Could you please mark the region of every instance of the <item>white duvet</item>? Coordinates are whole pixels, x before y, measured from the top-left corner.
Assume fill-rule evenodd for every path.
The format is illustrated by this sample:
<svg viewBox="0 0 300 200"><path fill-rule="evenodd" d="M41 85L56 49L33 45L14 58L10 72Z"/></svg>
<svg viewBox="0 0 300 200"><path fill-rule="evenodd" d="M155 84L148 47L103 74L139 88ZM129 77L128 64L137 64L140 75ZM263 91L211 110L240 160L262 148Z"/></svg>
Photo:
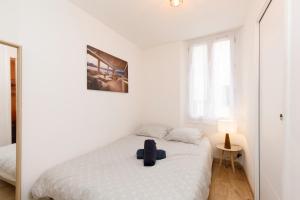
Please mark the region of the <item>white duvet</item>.
<svg viewBox="0 0 300 200"><path fill-rule="evenodd" d="M12 184L15 184L16 178L16 146L15 144L11 144L6 146L0 147L0 179L8 182Z"/></svg>
<svg viewBox="0 0 300 200"><path fill-rule="evenodd" d="M167 158L163 160L157 161L156 165L152 167L143 167L143 160L136 160L136 149L143 148L144 140L149 138L138 136L131 135L121 139L107 146L57 166L47 171L37 180L32 189L32 194L35 199L49 197L58 200L206 200L209 193L209 187L211 176L211 171L212 157L210 144L207 138L203 138L199 145L188 144L155 139L158 149L164 149L167 153Z"/></svg>

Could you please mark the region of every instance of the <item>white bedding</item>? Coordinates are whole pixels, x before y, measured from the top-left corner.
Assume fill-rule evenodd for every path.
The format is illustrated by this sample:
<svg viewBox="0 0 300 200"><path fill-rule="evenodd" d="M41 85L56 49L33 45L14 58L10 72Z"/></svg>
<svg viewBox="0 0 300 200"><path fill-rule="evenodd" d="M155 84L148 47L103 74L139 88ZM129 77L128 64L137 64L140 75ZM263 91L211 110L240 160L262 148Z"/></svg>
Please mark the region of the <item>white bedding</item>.
<svg viewBox="0 0 300 200"><path fill-rule="evenodd" d="M164 149L167 153L167 158L163 160L158 161L154 167L143 167L143 160L137 160L135 152L139 148L143 148L144 140L149 138L131 135L123 138L107 146L85 155L64 163L47 171L37 180L32 189L32 194L35 199L49 197L58 200L206 200L209 193L209 187L211 176L212 155L210 143L207 138L203 138L199 145L188 144L155 139L158 149Z"/></svg>
<svg viewBox="0 0 300 200"><path fill-rule="evenodd" d="M16 146L15 144L11 144L6 146L0 147L0 179L9 183L15 185L16 179Z"/></svg>

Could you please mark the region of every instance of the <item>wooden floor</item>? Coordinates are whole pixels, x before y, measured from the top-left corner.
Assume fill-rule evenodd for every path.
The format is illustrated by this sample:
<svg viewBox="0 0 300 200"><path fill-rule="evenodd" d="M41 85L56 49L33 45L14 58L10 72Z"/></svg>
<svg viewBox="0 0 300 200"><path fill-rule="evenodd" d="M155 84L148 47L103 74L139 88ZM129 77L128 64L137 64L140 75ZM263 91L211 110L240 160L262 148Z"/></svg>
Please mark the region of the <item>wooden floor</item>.
<svg viewBox="0 0 300 200"><path fill-rule="evenodd" d="M224 163L220 168L219 165L218 160L215 160L213 164L212 175L212 179L209 198L208 200L252 200L254 199L247 179L243 169L239 166L236 167L236 171L237 172L233 173L229 161L226 162L228 162L227 166L224 166Z"/></svg>
<svg viewBox="0 0 300 200"><path fill-rule="evenodd" d="M0 180L0 200L15 200L15 187Z"/></svg>

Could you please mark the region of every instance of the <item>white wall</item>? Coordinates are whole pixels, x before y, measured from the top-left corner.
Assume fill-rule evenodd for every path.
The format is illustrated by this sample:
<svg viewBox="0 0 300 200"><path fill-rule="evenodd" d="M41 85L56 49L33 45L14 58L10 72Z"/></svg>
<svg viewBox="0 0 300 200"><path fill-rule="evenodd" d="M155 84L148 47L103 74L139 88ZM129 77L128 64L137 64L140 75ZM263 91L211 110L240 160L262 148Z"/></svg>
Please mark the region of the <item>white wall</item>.
<svg viewBox="0 0 300 200"><path fill-rule="evenodd" d="M143 91L143 111L142 109L144 123L162 123L173 127L177 126L181 123L180 120L181 113L180 112L181 100L180 96L181 74L180 75L183 59L181 51L184 47L183 43L179 42L165 45L143 51L142 58L142 73L143 81L142 85Z"/></svg>
<svg viewBox="0 0 300 200"><path fill-rule="evenodd" d="M255 33L256 29L255 26L256 20L255 16L251 12L251 16L249 16L244 26L241 30L241 39L240 37L241 44L240 49L242 53L241 56L241 66L243 70L242 77L242 84L243 90L241 95L242 103L241 108L242 112L240 114L239 122L240 126L240 130L244 135L246 139L246 145L244 146L245 158L245 162L244 167L250 184L253 190L257 190L258 188L255 189L255 170L258 170L258 162L256 154L257 153L256 148L259 146L256 146L258 139L258 63L255 58L256 55L255 50L256 46L255 41L256 34Z"/></svg>
<svg viewBox="0 0 300 200"><path fill-rule="evenodd" d="M99 147L130 133L138 124L139 114L139 82L140 52L137 47L83 11L66 0L48 0L42 1L38 0L14 1L1 1L1 19L0 39L18 43L23 46L23 73L22 77L23 91L23 139L22 150L23 154L22 167L22 199L28 199L30 189L34 182L43 171L59 163ZM91 45L121 58L129 62L129 94L86 90L86 47L87 43ZM19 6L20 18L14 15L14 5ZM5 26L2 30L2 21Z"/></svg>
<svg viewBox="0 0 300 200"><path fill-rule="evenodd" d="M18 37L19 19L19 0L1 0L0 3L0 25L1 23L0 30L0 40L5 40L3 41L18 43L19 39Z"/></svg>

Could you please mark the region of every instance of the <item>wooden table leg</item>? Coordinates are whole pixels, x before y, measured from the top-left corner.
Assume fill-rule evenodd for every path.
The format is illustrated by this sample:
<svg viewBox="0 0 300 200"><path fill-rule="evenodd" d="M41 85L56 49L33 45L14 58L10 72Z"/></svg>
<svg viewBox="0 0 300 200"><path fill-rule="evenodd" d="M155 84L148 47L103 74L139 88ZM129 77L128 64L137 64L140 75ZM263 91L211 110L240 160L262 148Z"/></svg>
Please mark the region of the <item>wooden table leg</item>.
<svg viewBox="0 0 300 200"><path fill-rule="evenodd" d="M219 166L220 168L222 164L224 151L222 150L221 149L221 154L220 159Z"/></svg>
<svg viewBox="0 0 300 200"><path fill-rule="evenodd" d="M235 173L234 159L234 153L233 152L229 153L231 154L231 162L233 173Z"/></svg>

